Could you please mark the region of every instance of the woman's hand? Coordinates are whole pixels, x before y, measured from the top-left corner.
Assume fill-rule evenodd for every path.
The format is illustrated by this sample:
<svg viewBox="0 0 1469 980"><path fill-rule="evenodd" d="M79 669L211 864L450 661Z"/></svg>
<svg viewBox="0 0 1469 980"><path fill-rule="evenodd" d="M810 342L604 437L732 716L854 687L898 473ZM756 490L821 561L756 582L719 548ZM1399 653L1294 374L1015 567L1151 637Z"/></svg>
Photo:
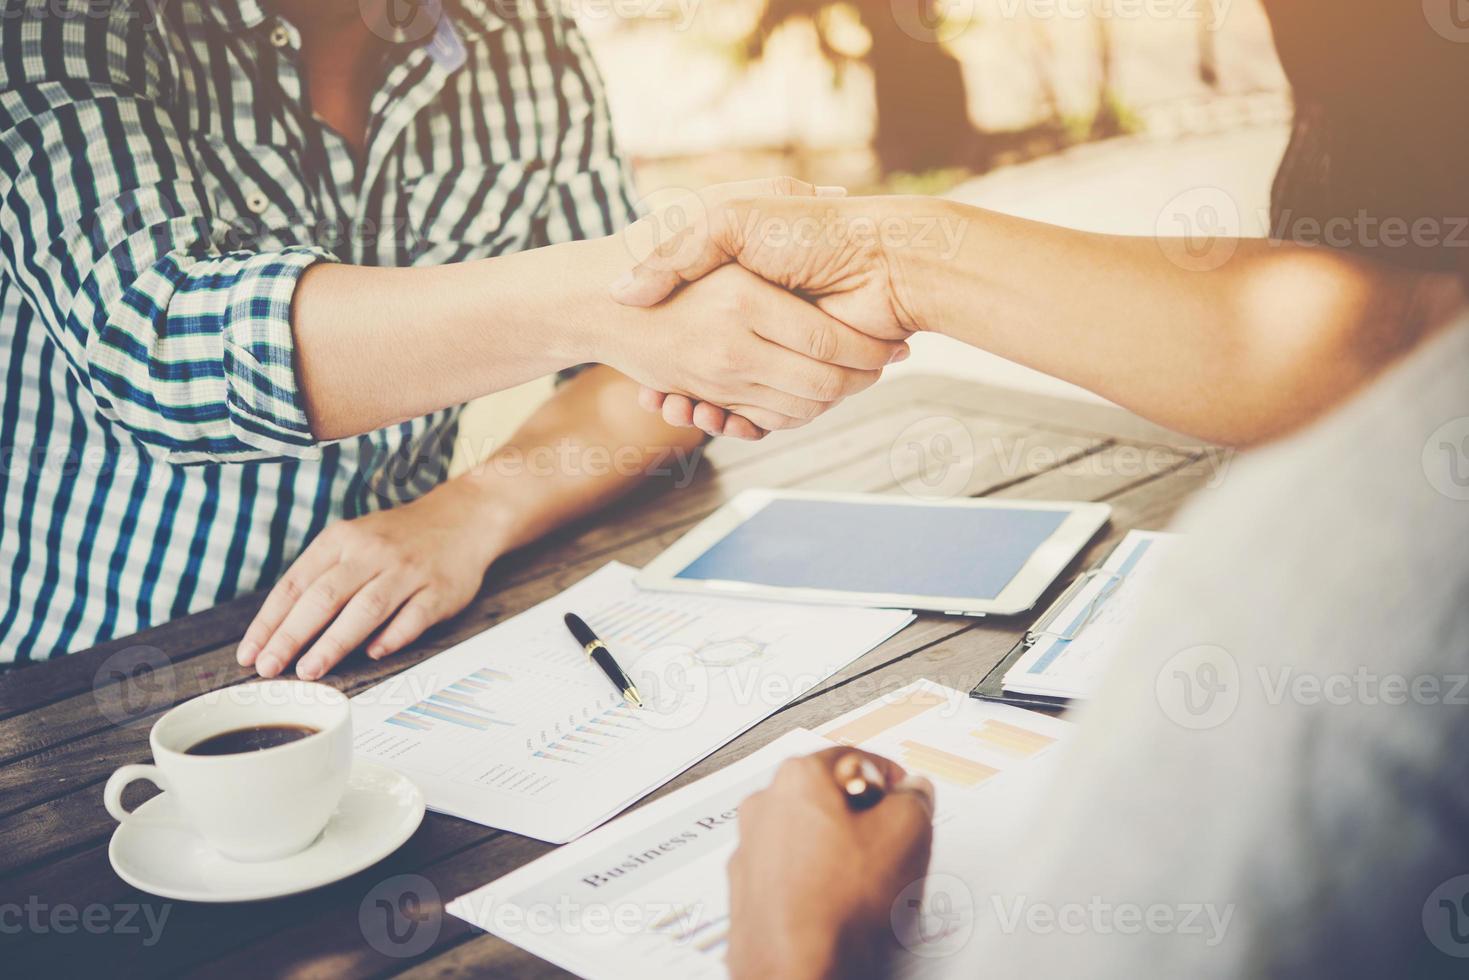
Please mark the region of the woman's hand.
<svg viewBox="0 0 1469 980"><path fill-rule="evenodd" d="M652 309L633 311L618 307L625 316L613 324L616 336L606 362L651 388L705 399L734 411L767 430L792 427L813 419L846 397L873 384L882 368L907 350L901 342L877 340L838 321L802 299L735 265L715 270Z"/></svg>
<svg viewBox="0 0 1469 980"><path fill-rule="evenodd" d="M751 796L739 806L740 843L729 864L731 926L728 964L733 978L782 977L879 976L893 943L892 906L899 893L926 873L932 838L933 788L925 778L908 776L895 762L847 748L837 748L783 763L769 788ZM865 756L881 769L891 790L874 808L861 812L850 811L832 773L838 758L854 753Z"/></svg>
<svg viewBox="0 0 1469 980"><path fill-rule="evenodd" d="M237 659L244 666L254 665L261 677L276 677L295 660L297 676L309 680L320 678L365 641L369 658L379 659L400 650L430 626L461 611L475 595L491 562L506 548L504 532L488 514L489 499L483 488L462 479L447 482L414 502L329 526L308 546L270 592L238 648Z"/></svg>
<svg viewBox="0 0 1469 980"><path fill-rule="evenodd" d="M675 204L676 218L657 211L628 229L640 261L612 289L613 298L626 305L651 306L662 302L682 285L698 280L733 262L774 284L811 299L828 316L872 338L900 343L919 328L919 320L906 301L894 250L925 247L922 216L905 215L901 202L890 198L841 198L830 195L812 196L808 187L792 180L785 191L779 182L766 182L763 196L737 196L740 185L724 185L694 203ZM674 426L700 428L708 434L758 440L771 428L747 412L655 386L645 386L639 402ZM894 350L893 361L907 357L906 345Z"/></svg>
<svg viewBox="0 0 1469 980"><path fill-rule="evenodd" d="M940 223L904 198L813 195L810 186L788 178L784 180L719 185L687 202L677 202L638 221L624 232L636 261L634 267L610 288L613 298L624 305L646 307L661 303L681 285L699 280L727 263L737 264L770 282L811 299L828 315L875 339L900 343L922 326L909 301L899 260L903 252L931 249L944 243L941 235L927 226Z"/></svg>

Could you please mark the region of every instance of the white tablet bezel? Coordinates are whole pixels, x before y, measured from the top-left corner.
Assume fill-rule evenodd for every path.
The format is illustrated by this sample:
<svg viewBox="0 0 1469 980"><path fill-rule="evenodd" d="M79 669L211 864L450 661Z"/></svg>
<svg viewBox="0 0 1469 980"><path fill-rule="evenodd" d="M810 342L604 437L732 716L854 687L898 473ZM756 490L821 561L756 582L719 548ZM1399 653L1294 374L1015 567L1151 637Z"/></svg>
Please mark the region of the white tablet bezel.
<svg viewBox="0 0 1469 980"><path fill-rule="evenodd" d="M1102 503L976 499L937 500L877 494L782 490L747 490L737 495L650 562L636 578L638 586L652 590L737 597L873 607L889 607L972 615L1013 615L1029 610L1110 517L1111 507ZM677 578L677 573L771 502L782 499L924 507L1064 511L1069 515L1045 541L1040 544L998 596L991 598L862 592L765 585L726 580Z"/></svg>

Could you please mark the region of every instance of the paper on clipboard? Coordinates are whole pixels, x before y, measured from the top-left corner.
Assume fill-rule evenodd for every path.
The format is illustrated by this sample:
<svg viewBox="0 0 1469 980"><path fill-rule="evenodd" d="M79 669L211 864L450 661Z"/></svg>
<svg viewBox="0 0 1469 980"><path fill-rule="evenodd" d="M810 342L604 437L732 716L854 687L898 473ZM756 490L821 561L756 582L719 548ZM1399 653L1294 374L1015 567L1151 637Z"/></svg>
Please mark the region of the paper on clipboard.
<svg viewBox="0 0 1469 980"><path fill-rule="evenodd" d="M1102 565L1088 574L1073 594L1037 624L1028 638L1031 646L1004 676L1003 688L1006 693L1077 699L1092 696L1116 653L1121 635L1134 616L1138 604L1147 591L1147 578L1165 553L1177 543L1178 535L1165 532L1131 530Z"/></svg>

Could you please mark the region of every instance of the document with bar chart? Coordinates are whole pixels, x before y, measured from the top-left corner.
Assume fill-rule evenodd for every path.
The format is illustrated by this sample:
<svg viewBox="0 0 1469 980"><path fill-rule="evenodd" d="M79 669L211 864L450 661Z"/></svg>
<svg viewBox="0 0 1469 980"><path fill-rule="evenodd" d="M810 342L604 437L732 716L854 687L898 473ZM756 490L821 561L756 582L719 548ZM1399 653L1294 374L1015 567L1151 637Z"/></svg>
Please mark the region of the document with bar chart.
<svg viewBox="0 0 1469 980"><path fill-rule="evenodd" d="M725 867L738 841L737 809L742 799L768 784L780 761L829 747L828 741L798 728L726 768L656 801L449 903L445 910L585 978L679 977L693 980L725 978L729 906Z"/></svg>
<svg viewBox="0 0 1469 980"><path fill-rule="evenodd" d="M356 753L407 774L420 786L431 809L557 844L590 830L898 631L913 619L908 611L853 609L645 592L633 585L634 568L612 562L559 595L352 698ZM577 612L603 638L638 688L646 706L633 709L587 657L561 621L565 612Z"/></svg>
<svg viewBox="0 0 1469 980"><path fill-rule="evenodd" d="M717 980L728 977L729 897L726 864L738 841L738 807L745 798L768 783L781 760L827 748L835 741L890 756L935 781L937 809L929 880L939 885L923 895L913 913L915 934L894 965L895 974L913 980L952 976L954 959L934 953L966 941L982 911L984 871L1010 845L1031 818L1034 797L1072 724L1018 708L973 700L964 693L922 680L829 722L816 733L795 730L734 764L449 903L446 910L577 974L595 980L665 976ZM943 887L944 880L975 884Z"/></svg>
<svg viewBox="0 0 1469 980"><path fill-rule="evenodd" d="M1072 723L1017 707L973 699L963 692L921 680L816 729L829 740L889 757L932 780L937 794L930 873L956 885L937 888L923 899L922 934L901 953L893 974L906 978L942 977L953 961L935 953L949 944L960 946L975 929L985 872L1017 840L1033 818L1037 798L1043 793L1059 755L1055 750L1075 727Z"/></svg>

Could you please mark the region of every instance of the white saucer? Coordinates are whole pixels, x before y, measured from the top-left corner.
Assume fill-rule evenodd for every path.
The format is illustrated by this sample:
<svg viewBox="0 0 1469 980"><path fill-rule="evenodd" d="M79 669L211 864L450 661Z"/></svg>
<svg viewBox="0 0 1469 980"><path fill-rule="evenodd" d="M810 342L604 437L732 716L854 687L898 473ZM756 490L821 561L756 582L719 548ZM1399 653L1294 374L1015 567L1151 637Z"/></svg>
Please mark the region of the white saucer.
<svg viewBox="0 0 1469 980"><path fill-rule="evenodd" d="M246 864L222 857L183 822L169 793L161 793L137 808L136 817L119 826L110 840L109 856L113 869L126 883L159 897L196 902L245 902L280 897L326 885L360 871L393 852L412 835L421 822L426 808L421 790L405 776L378 764L356 761L339 807L317 841L301 853L273 861Z"/></svg>

